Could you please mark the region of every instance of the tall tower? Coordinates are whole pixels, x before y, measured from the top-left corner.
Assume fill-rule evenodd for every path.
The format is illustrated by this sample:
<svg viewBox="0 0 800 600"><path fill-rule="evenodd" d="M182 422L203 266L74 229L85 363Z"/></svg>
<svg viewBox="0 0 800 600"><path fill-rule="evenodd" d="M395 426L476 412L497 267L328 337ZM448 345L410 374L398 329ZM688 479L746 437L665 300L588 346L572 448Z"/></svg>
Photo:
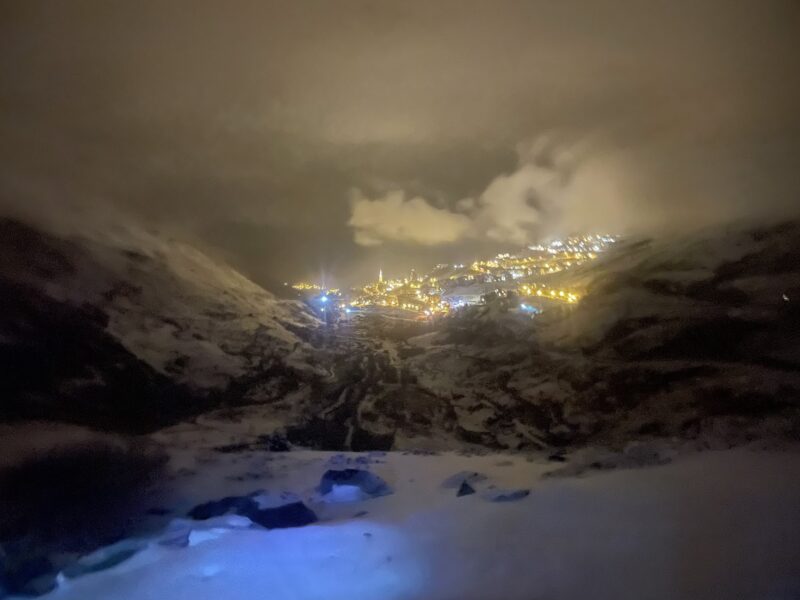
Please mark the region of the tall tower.
<svg viewBox="0 0 800 600"><path fill-rule="evenodd" d="M379 283L382 283L383 281L383 276L382 269L379 269Z"/></svg>

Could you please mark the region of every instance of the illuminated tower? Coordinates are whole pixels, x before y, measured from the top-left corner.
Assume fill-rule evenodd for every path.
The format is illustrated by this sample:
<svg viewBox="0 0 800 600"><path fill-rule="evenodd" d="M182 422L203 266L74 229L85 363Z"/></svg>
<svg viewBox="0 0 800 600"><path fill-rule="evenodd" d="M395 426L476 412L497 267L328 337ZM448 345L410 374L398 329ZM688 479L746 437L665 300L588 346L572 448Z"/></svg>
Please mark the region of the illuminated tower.
<svg viewBox="0 0 800 600"><path fill-rule="evenodd" d="M379 269L379 283L382 283L383 281L383 276L382 269Z"/></svg>

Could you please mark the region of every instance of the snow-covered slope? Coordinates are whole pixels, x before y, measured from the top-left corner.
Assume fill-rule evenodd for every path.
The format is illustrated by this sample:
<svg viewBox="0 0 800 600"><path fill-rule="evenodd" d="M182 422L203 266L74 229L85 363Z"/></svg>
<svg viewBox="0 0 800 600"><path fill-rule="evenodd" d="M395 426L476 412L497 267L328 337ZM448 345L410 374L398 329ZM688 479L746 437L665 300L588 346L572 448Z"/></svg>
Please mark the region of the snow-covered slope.
<svg viewBox="0 0 800 600"><path fill-rule="evenodd" d="M161 523L99 553L99 557L120 557L81 577L60 576L57 588L44 598L58 600L230 599L333 600L417 599L422 600L638 599L749 600L796 598L800 590L797 505L800 500L797 451L774 453L737 449L682 457L665 466L594 474L580 478L545 477L555 466L541 457L401 454L333 455L321 452L257 453L185 463L202 469L199 474L186 473L158 496ZM258 490L295 495L314 510L320 521L301 527L265 530L244 517L232 516L192 522L185 514L193 504ZM386 481L394 493L364 500L330 502L320 497L316 487L326 469L367 468ZM458 473L479 473L474 493L459 496L456 489L444 484ZM515 500L497 502L492 492L501 488L528 492Z"/></svg>
<svg viewBox="0 0 800 600"><path fill-rule="evenodd" d="M543 328L540 337L565 347L596 348L608 352L616 351L629 356L646 354L648 350L664 344L681 328L695 330L698 346L682 350L727 356L737 349L743 359L760 360L758 355L745 356L741 336L747 337L751 330L760 329L763 337L770 336L770 343L763 348L773 359L800 367L796 336L800 303L800 223L789 222L759 229L735 228L713 229L682 238L631 241L573 272L564 273L565 284L585 291L586 300L572 310L568 318L549 319L553 327ZM695 329L702 325L702 334Z"/></svg>
<svg viewBox="0 0 800 600"><path fill-rule="evenodd" d="M620 448L643 437L694 439L701 445L734 445L754 438L789 439L800 437L800 227L796 221L768 228L707 231L682 239L628 241L595 262L559 276L562 285L581 290L582 302L550 310L535 318L489 306L464 312L419 337L415 327L387 317L353 321L339 328L323 327L297 303L280 301L239 274L188 246L131 228L105 230L70 238L49 236L14 222L4 223L0 276L6 308L0 319L6 417L38 417L133 429L151 429L219 408L226 409L208 417L213 427L243 421L225 445L244 448L261 445L276 430L295 445L325 449L559 448L598 443Z"/></svg>
<svg viewBox="0 0 800 600"><path fill-rule="evenodd" d="M50 591L52 598L257 598L498 598L795 598L800 590L797 544L797 441L800 436L800 260L800 223L765 229L708 232L684 240L632 241L561 282L582 290L582 303L534 317L493 305L469 310L432 328L391 317L369 317L338 328L321 327L296 304L279 302L235 273L191 248L136 231L109 232L65 240L6 222L3 236L0 356L3 362L4 417L36 416L145 430L171 424L132 442L84 444L89 433L62 432L79 450L78 474L105 462L105 474L165 468L152 495L125 518L104 517L128 538L79 559L104 541L54 548L4 538L0 580L19 577L11 589ZM366 469L394 491L368 500L346 483L333 497L318 486L328 470ZM259 512L202 518L194 510L209 504L251 511L257 497L259 510L312 511L316 522L266 531ZM63 514L47 477L38 507L53 519L28 519L27 539L50 540L46 524ZM480 471L468 490L442 485L458 471ZM46 449L19 429L12 453L25 441L34 457ZM109 513L103 481L88 504ZM336 455L306 449L403 450ZM28 481L31 465L22 465L10 481ZM63 474L64 457L40 461Z"/></svg>
<svg viewBox="0 0 800 600"><path fill-rule="evenodd" d="M621 447L641 437L691 438L702 444L738 444L753 438L796 439L800 432L800 223L792 222L767 228L710 230L687 237L627 242L594 263L561 277L560 285L582 291L579 305L560 305L535 318L489 306L474 308L445 321L437 331L403 342L385 341L371 350L372 359L360 368L359 393L318 398L330 410L316 406L312 431L345 443L348 423L367 434L356 437L400 447L454 448L472 445L502 449L552 447L599 443ZM306 434L297 440L306 443L314 437ZM328 423L319 415L332 415Z"/></svg>
<svg viewBox="0 0 800 600"><path fill-rule="evenodd" d="M295 386L297 378L311 373L310 348L300 337L320 323L298 303L279 300L225 264L213 260L193 247L131 226L84 230L80 235L56 236L14 221L0 221L0 276L5 306L0 321L5 392L10 401L4 408L9 416L58 417L92 423L92 415L103 421L121 423L136 412L133 427L170 420L181 413L192 413L225 402L240 402L244 394L251 402L273 399Z"/></svg>

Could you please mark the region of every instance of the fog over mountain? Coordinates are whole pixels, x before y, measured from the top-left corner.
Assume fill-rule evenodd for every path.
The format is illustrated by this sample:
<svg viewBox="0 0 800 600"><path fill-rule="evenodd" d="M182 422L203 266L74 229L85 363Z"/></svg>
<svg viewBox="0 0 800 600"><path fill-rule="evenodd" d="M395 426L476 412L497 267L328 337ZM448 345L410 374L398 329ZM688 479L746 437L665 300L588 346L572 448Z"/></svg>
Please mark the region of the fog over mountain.
<svg viewBox="0 0 800 600"><path fill-rule="evenodd" d="M83 218L136 219L208 246L263 285L323 273L332 281L355 282L382 268L392 271L519 245L545 235L578 230L648 231L687 228L739 219L770 218L797 212L800 84L799 7L793 0L738 3L725 1L457 2L366 3L362 2L4 2L0 12L0 197L4 213L42 216L80 228Z"/></svg>

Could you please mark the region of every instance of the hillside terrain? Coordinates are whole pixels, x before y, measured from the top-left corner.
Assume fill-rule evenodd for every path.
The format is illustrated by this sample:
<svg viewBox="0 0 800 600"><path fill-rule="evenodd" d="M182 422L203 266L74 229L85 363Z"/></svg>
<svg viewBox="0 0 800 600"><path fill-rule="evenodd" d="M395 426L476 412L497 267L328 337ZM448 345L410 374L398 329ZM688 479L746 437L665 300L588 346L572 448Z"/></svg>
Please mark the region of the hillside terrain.
<svg viewBox="0 0 800 600"><path fill-rule="evenodd" d="M4 298L0 321L0 364L3 372L0 417L6 420L43 419L62 420L122 431L147 431L221 405L272 400L297 387L299 380L314 372L309 357L313 352L300 336L319 323L300 303L279 300L232 269L190 246L134 227L88 231L79 235L55 235L9 219L0 222L0 297Z"/></svg>
<svg viewBox="0 0 800 600"><path fill-rule="evenodd" d="M50 419L121 431L151 431L203 414L205 422L248 424L230 439L232 448L261 443L272 435L298 446L330 450L447 449L542 450L601 444L620 447L643 438L706 439L734 445L756 438L795 439L798 435L800 365L800 261L796 260L800 226L793 222L767 228L714 230L679 239L627 241L590 263L559 275L570 288L582 290L580 304L556 306L535 317L498 303L467 308L429 325L382 315L361 316L334 327L324 325L301 303L278 299L227 266L184 244L131 228L67 237L47 234L16 222L4 221L0 278L5 306L0 322L4 402L1 414L5 420Z"/></svg>
<svg viewBox="0 0 800 600"><path fill-rule="evenodd" d="M596 261L561 275L564 285L583 292L578 305L560 305L534 317L499 304L468 308L427 330L374 317L349 326L350 336L338 335L335 343L349 347L347 364L338 370L354 382L328 396L316 396L301 431L290 430L299 443L328 448L424 448L485 447L501 450L556 448L598 443L621 447L641 438L686 439L729 445L758 438L795 439L800 435L800 303L800 263L797 259L800 225L791 223L755 230L736 229L705 232L682 239L632 241L618 246Z"/></svg>
<svg viewBox="0 0 800 600"><path fill-rule="evenodd" d="M721 579L742 598L793 597L800 585L796 572L796 476L800 430L800 261L796 261L800 224L706 232L682 239L630 240L580 268L556 275L582 294L579 304L557 303L535 316L499 298L427 324L391 313L360 315L335 326L323 324L303 303L278 299L231 268L188 245L134 228L70 235L50 233L13 221L0 222L0 357L3 400L0 415L0 595L143 598L173 594L176 581L186 598L251 598L281 587L286 598L529 598L531 589L549 597L619 597L623 572L673 573L671 548L705 567L682 569L683 579L654 584L652 576L625 580L624 591L652 597L712 597ZM705 560L716 544L673 538L672 529L727 543L729 551ZM561 568L530 571L532 554L540 564L571 564L568 576ZM428 569L439 553L444 545L459 558ZM249 562L257 549L271 552L270 568Z"/></svg>

